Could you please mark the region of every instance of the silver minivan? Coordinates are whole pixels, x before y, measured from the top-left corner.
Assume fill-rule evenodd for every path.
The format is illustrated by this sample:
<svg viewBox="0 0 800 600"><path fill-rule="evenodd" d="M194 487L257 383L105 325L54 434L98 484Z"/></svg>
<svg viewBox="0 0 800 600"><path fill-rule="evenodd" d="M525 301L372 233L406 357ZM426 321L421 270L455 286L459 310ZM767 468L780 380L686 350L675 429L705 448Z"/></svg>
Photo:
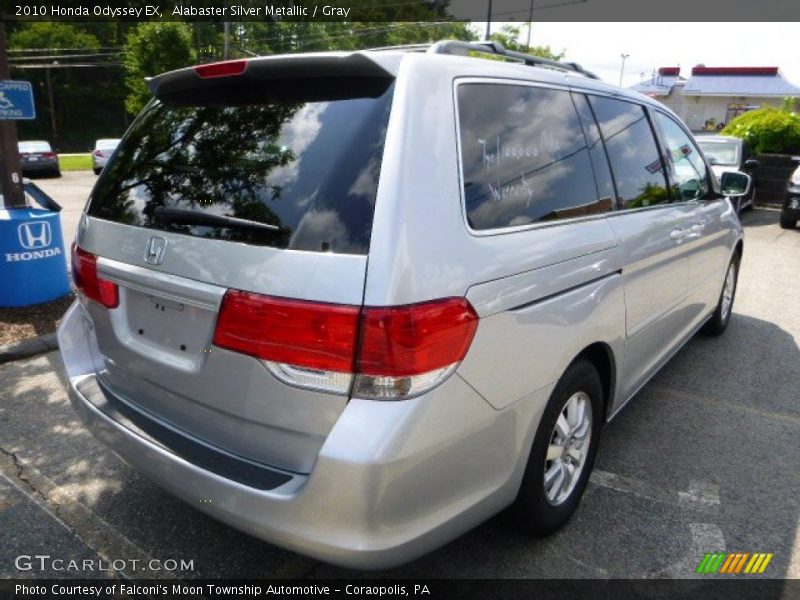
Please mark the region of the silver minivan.
<svg viewBox="0 0 800 600"><path fill-rule="evenodd" d="M167 73L149 81L155 98L135 120L92 191L73 248L73 271L80 294L57 332L73 404L91 431L129 464L199 510L267 541L335 564L377 569L405 562L444 544L509 506L522 530L544 536L568 522L586 486L604 423L610 420L697 330L721 333L729 322L742 250L742 228L729 198L748 192L749 177L732 171L717 182L686 128L664 105L602 82L576 64L558 63L507 51L498 44L450 42L424 47L266 57L203 65Z"/></svg>

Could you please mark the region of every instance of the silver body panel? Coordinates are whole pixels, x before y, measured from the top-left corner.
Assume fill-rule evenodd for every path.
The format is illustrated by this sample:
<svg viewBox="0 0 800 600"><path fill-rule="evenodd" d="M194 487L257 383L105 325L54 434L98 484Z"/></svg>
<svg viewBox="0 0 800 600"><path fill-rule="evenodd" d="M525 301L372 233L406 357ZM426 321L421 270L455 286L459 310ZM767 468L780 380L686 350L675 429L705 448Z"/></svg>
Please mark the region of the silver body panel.
<svg viewBox="0 0 800 600"><path fill-rule="evenodd" d="M539 419L554 386L568 365L587 347L600 344L611 357L613 386L605 414L614 415L714 311L727 265L742 237L742 228L728 200L679 203L496 231L474 232L467 227L460 175L455 90L460 81L487 80L546 86L621 97L664 111L655 101L581 76L522 66L446 55L379 53L380 63L397 75L385 146L368 257L284 250L163 233L168 248L162 265L145 265L142 254L153 231L86 217L77 237L82 248L100 256L99 272L121 286L120 309L111 312L91 303L73 305L58 331L73 403L94 432L120 456L172 492L188 500L213 498L198 508L234 526L288 548L342 565L376 568L405 562L450 540L510 504L516 496ZM219 303L228 287L284 297L356 305L393 306L452 296L466 297L480 317L476 338L456 372L441 385L414 400L384 402L303 390L278 381L257 359L211 346ZM272 490L256 490L203 469L162 448L102 412L82 387L100 386L195 439L240 458L291 474L291 480Z"/></svg>

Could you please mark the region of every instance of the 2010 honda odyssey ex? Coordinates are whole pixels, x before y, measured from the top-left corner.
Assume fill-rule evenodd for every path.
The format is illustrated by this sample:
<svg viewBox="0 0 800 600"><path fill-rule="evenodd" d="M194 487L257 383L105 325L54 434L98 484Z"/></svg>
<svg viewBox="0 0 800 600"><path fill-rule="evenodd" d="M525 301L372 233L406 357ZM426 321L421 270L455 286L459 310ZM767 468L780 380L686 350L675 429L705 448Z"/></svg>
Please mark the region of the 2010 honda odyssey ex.
<svg viewBox="0 0 800 600"><path fill-rule="evenodd" d="M718 183L685 126L660 103L601 82L578 66L512 53L496 44L441 42L432 46L259 58L203 65L167 73L149 81L155 98L135 121L91 193L73 251L73 271L81 296L66 315L58 334L73 404L93 433L128 463L171 492L225 523L287 548L341 565L376 569L405 562L445 543L510 505L522 529L538 535L552 532L569 520L587 484L603 426L701 326L718 334L728 325L742 250L742 228L728 197L747 193L749 177L729 172ZM480 59L485 52L511 61Z"/></svg>

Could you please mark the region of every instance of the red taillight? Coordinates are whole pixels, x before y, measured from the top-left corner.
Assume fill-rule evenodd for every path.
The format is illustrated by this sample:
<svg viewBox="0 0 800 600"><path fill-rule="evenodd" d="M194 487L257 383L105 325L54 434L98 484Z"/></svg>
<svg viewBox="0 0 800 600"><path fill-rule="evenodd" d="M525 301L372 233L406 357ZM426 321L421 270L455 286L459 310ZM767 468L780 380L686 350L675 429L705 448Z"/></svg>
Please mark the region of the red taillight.
<svg viewBox="0 0 800 600"><path fill-rule="evenodd" d="M255 356L265 360L313 369L352 372L354 363L354 352L360 308L354 306L327 304L266 296L234 290L229 290L224 297L214 338L215 345Z"/></svg>
<svg viewBox="0 0 800 600"><path fill-rule="evenodd" d="M112 282L99 277L97 271L97 257L85 251L73 243L72 248L72 267L73 277L76 287L80 289L86 297L96 301L108 308L116 308L119 304L118 286Z"/></svg>
<svg viewBox="0 0 800 600"><path fill-rule="evenodd" d="M471 305L463 298L449 298L425 303L396 307L381 308L371 307L364 310L361 326L361 340L356 369L358 373L376 376L406 376L417 375L440 369L461 361L466 354L477 328L478 317Z"/></svg>
<svg viewBox="0 0 800 600"><path fill-rule="evenodd" d="M101 151L102 150L97 149L95 150L94 150L93 154L98 157L102 157L103 155Z"/></svg>
<svg viewBox="0 0 800 600"><path fill-rule="evenodd" d="M235 76L243 74L247 65L247 60L234 60L230 61L218 62L195 66L194 69L198 76L202 78L215 78L220 77Z"/></svg>
<svg viewBox="0 0 800 600"><path fill-rule="evenodd" d="M55 159L57 156L55 152L46 152L42 154L43 157L47 159Z"/></svg>
<svg viewBox="0 0 800 600"><path fill-rule="evenodd" d="M290 383L347 393L349 376L355 376L356 392L366 397L408 397L438 384L466 354L477 328L478 317L471 305L463 298L451 298L397 307L363 307L285 299L229 289L223 300L214 337L214 345L262 358L276 369L273 374Z"/></svg>

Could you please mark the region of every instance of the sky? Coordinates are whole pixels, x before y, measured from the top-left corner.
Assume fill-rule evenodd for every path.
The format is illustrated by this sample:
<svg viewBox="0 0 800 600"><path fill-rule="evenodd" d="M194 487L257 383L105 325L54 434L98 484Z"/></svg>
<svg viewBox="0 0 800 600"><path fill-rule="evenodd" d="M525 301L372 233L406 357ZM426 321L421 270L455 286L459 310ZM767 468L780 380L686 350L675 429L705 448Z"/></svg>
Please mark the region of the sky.
<svg viewBox="0 0 800 600"><path fill-rule="evenodd" d="M663 66L681 66L681 76L689 77L692 67L701 64L708 66L777 66L790 82L800 86L800 54L797 49L800 27L798 23L664 23L611 23L595 22L585 23L533 22L530 45L549 45L555 51L566 50L565 60L577 62L607 82L619 84L622 53L629 55L625 62L623 84L626 88L652 76L653 70ZM521 42L525 42L527 35L527 23L518 23L522 29ZM482 36L485 31L485 23L473 23ZM498 30L504 24L492 23L492 31Z"/></svg>

